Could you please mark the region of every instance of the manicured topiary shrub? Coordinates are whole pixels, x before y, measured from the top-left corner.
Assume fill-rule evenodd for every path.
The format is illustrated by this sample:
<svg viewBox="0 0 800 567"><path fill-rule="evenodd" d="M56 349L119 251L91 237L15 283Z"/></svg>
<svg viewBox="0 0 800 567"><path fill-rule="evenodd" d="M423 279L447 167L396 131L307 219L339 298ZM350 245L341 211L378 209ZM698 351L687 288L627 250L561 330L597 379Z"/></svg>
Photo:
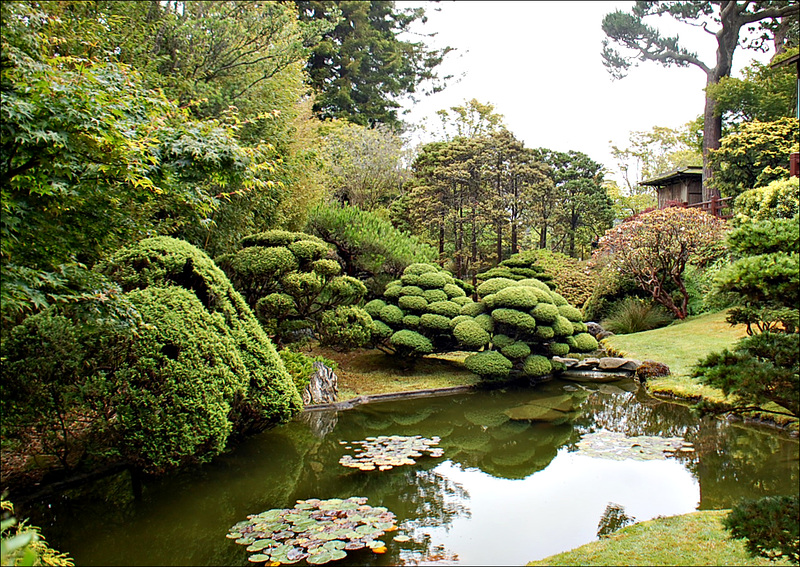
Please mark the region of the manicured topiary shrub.
<svg viewBox="0 0 800 567"><path fill-rule="evenodd" d="M404 271L400 279L388 284L382 300L386 305L379 310L372 306L376 314L373 319L390 327L395 331L408 330L415 335L401 334L398 339L396 332L388 339L383 335L376 337L376 346L406 356L418 356L436 351L440 352L458 348L459 342L453 332L456 325L466 319L474 323L471 316L462 316L462 309L475 303L468 296L465 286L448 272L432 264L410 264ZM425 338L426 343L420 343L419 337ZM418 343L426 345L417 349ZM454 323L455 318L461 319Z"/></svg>
<svg viewBox="0 0 800 567"><path fill-rule="evenodd" d="M578 340L572 336L585 334L586 326L581 321L581 312L528 271L506 272L517 278L506 277L488 278L477 287L478 302L467 297L465 287L446 272L431 265L423 272L418 266L403 274L404 281L420 285L406 285L402 282L389 284L383 298L386 305L378 311L375 304L370 308L378 313L378 319L397 331L404 329L429 338L434 352L458 349L483 351L468 358L467 368L485 378L492 379L514 375L539 377L564 368L550 364L549 357L576 351L593 351L598 346L592 337ZM419 355L420 350L404 346L403 354ZM455 286L465 295L458 295L446 286ZM394 335L384 346L390 347L396 342ZM421 288L442 283L441 288Z"/></svg>
<svg viewBox="0 0 800 567"><path fill-rule="evenodd" d="M460 346L469 349L479 349L486 345L490 339L490 335L473 320L469 319L459 323L453 328L453 333Z"/></svg>
<svg viewBox="0 0 800 567"><path fill-rule="evenodd" d="M43 440L58 457L66 468L79 461L101 462L120 461L155 475L188 464L208 461L225 449L231 436L244 434L288 419L301 408L301 399L292 379L252 312L224 275L204 253L188 243L159 236L121 250L96 267L118 284L126 300L139 317L134 333L119 321L98 321L97 325L85 326L80 319L70 320L51 308L17 326L3 342L2 395L4 426L12 427L14 418L24 418L26 426L41 427L53 432ZM36 415L22 415L14 400L36 398ZM80 416L77 435L72 416ZM51 421L60 414L60 424Z"/></svg>
<svg viewBox="0 0 800 567"><path fill-rule="evenodd" d="M465 359L465 365L469 370L485 379L490 379L488 380L507 378L513 365L510 360L497 351L484 351L470 356Z"/></svg>
<svg viewBox="0 0 800 567"><path fill-rule="evenodd" d="M537 377L543 376L549 374L552 369L551 361L547 357L540 355L530 355L525 360L523 364L523 373L528 376Z"/></svg>
<svg viewBox="0 0 800 567"><path fill-rule="evenodd" d="M576 344L572 351L577 353L584 352L591 352L598 349L599 345L596 339L590 334L586 332L576 334L572 337Z"/></svg>
<svg viewBox="0 0 800 567"><path fill-rule="evenodd" d="M329 344L338 348L350 348L363 345L370 341L371 314L356 306L367 293L366 286L355 278L341 274L342 270L333 253L332 246L315 236L305 233L271 230L242 238L240 251L217 258L217 262L255 311L265 329L280 343L291 342L307 337L309 333L315 334L322 344ZM350 306L347 317L333 315L329 316L323 325L324 314L341 306ZM359 327L350 331L333 329L329 325L336 325L346 320ZM331 342L345 334L350 338L341 342ZM359 344L353 343L357 338L366 341ZM377 304L372 304L371 311L377 311Z"/></svg>
<svg viewBox="0 0 800 567"><path fill-rule="evenodd" d="M284 368L273 345L240 294L235 290L226 276L204 252L186 242L168 237L147 238L119 251L94 268L110 277L126 292L151 286L177 286L190 290L210 314L225 322L225 332L229 333L239 350L248 374L240 377L247 387L232 405L232 420L236 431L259 430L267 424L286 420L302 406L299 395Z"/></svg>
<svg viewBox="0 0 800 567"><path fill-rule="evenodd" d="M547 282L572 305L578 308L582 308L591 295L597 283L597 272L587 269L587 262L575 259L559 252L554 252L549 250L541 249L531 252L536 257L537 265L544 269L545 273L552 278Z"/></svg>
<svg viewBox="0 0 800 567"><path fill-rule="evenodd" d="M519 280L535 278L543 282L551 280L551 278L542 267L538 265L538 259L536 251L520 252L501 262L496 266L478 274L477 279L482 282L491 279L502 278L514 280Z"/></svg>
<svg viewBox="0 0 800 567"><path fill-rule="evenodd" d="M433 345L429 339L419 333L406 329L395 332L390 338L390 342L398 354L408 356L420 356L425 354L429 354L433 352Z"/></svg>
<svg viewBox="0 0 800 567"><path fill-rule="evenodd" d="M352 349L367 344L371 338L372 319L365 310L351 305L341 305L325 312L322 316L318 326L320 344L332 346L338 349Z"/></svg>

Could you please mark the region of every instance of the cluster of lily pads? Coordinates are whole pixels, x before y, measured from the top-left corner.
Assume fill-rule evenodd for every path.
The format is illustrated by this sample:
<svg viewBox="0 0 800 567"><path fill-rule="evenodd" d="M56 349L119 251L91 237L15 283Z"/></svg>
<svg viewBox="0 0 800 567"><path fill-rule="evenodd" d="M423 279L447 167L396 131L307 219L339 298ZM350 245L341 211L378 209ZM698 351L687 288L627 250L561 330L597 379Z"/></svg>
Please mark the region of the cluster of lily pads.
<svg viewBox="0 0 800 567"><path fill-rule="evenodd" d="M386 533L397 530L395 515L384 507L373 507L366 504L367 497L352 497L345 499L318 499L298 500L294 508L274 509L253 515L231 527L227 537L242 545L247 545L247 550L253 554L248 559L255 563L268 562L272 565L297 563L302 560L315 565L343 559L349 551L367 548L378 554L386 552L386 543L378 539ZM400 542L409 540L408 536L395 536L395 540Z"/></svg>
<svg viewBox="0 0 800 567"><path fill-rule="evenodd" d="M623 433L601 430L596 432L585 434L576 445L582 453L590 456L616 460L632 459L637 460L661 460L671 456L684 455L695 452L693 444L679 437L639 436L629 437Z"/></svg>
<svg viewBox="0 0 800 567"><path fill-rule="evenodd" d="M362 441L354 441L350 443L343 441L339 443L346 445L345 449L353 449L356 455L343 455L338 462L345 467L357 468L363 471L369 471L377 469L381 471L388 470L397 466L412 465L417 462L413 458L421 457L426 453L433 458L442 457L444 449L433 447L440 442L440 437L424 438L418 435L410 436L389 436L369 437Z"/></svg>

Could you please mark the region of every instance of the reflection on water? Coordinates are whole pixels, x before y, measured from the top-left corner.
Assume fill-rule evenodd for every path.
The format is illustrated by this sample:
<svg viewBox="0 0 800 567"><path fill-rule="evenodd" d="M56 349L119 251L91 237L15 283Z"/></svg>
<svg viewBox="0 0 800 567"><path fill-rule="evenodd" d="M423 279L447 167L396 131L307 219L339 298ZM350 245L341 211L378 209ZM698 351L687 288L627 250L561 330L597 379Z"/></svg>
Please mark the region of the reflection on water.
<svg viewBox="0 0 800 567"><path fill-rule="evenodd" d="M293 422L258 435L211 464L167 479L144 482L141 500L134 499L129 475L123 474L22 511L43 528L54 547L68 551L80 565L247 565L247 551L224 537L229 527L252 513L293 506L297 499L366 496L372 506L385 506L395 513L402 532L413 538L407 543L390 542L388 554L378 556L367 550L352 553L344 561L347 565L446 564L523 564L595 540L600 526L630 516L638 521L701 509L726 508L745 497L798 492L798 442L772 432L713 420L696 421L684 407L651 399L629 381L587 387L555 381L534 389L518 388L372 404L347 411L308 413ZM420 458L415 466L370 473L339 466L344 449L338 442L380 435L438 436L445 453L440 459ZM695 449L676 458L646 461L605 459L577 448L582 435L601 431L638 436L681 437ZM511 417L544 418L554 421L521 421ZM608 511L609 502L621 507L616 516Z"/></svg>

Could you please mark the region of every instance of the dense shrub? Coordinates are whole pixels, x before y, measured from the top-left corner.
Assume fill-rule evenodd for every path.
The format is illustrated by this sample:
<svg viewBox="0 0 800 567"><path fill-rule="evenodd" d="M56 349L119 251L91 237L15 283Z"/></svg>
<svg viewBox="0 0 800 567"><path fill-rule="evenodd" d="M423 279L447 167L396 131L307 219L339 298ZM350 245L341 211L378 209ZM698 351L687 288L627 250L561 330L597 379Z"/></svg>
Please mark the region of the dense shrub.
<svg viewBox="0 0 800 567"><path fill-rule="evenodd" d="M755 557L762 556L772 560L783 558L797 564L800 560L800 506L798 496L769 496L754 500L746 500L733 507L731 511L723 520L723 524L731 533L732 538L745 540L745 545L749 553Z"/></svg>
<svg viewBox="0 0 800 567"><path fill-rule="evenodd" d="M650 330L670 324L675 319L663 307L638 298L630 297L617 303L609 317L602 322L603 328L616 334L627 334Z"/></svg>
<svg viewBox="0 0 800 567"><path fill-rule="evenodd" d="M347 340L337 344L345 349L365 345L370 339L371 323L363 323L370 315L356 306L367 293L365 285L353 277L341 274L342 268L334 258L331 246L314 235L278 230L271 230L248 236L241 240L242 250L220 257L217 261L256 313L265 329L274 336L279 344L299 340L313 332L323 344L329 344L333 338L347 335ZM360 321L359 331L349 332L331 327L347 321ZM340 311L340 316L325 314L343 306L351 306L350 310Z"/></svg>
<svg viewBox="0 0 800 567"><path fill-rule="evenodd" d="M290 374L297 389L301 394L309 384L310 378L314 371L313 362L319 362L334 370L338 367L336 362L321 356L311 357L302 352L293 350L289 347L285 347L278 352L288 373Z"/></svg>
<svg viewBox="0 0 800 567"><path fill-rule="evenodd" d="M140 316L141 324L133 329L114 322L99 320L93 325L62 316L54 308L30 318L3 339L2 400L5 432L15 435L30 425L42 429L44 446L59 456L63 467L90 461L120 459L155 474L187 463L206 461L223 450L231 433L240 434L286 420L301 407L300 396L274 348L240 295L234 290L227 279L206 255L187 243L169 238L152 238L118 252L98 267L121 286Z"/></svg>
<svg viewBox="0 0 800 567"><path fill-rule="evenodd" d="M479 349L486 345L490 339L490 335L473 320L469 319L458 323L453 329L453 333L460 346L469 349Z"/></svg>
<svg viewBox="0 0 800 567"><path fill-rule="evenodd" d="M542 282L549 281L551 277L538 263L538 254L534 251L526 251L514 254L509 258L501 262L496 266L480 273L477 276L478 281L484 282L490 279L503 278L517 281L528 278L535 278Z"/></svg>
<svg viewBox="0 0 800 567"><path fill-rule="evenodd" d="M433 353L433 345L429 339L419 333L409 330L404 329L394 333L390 339L390 343L398 354L408 356L414 355L418 356Z"/></svg>
<svg viewBox="0 0 800 567"><path fill-rule="evenodd" d="M737 226L751 222L777 218L791 219L800 213L800 178L793 177L774 181L765 186L745 191L736 198L734 205L734 215L732 222Z"/></svg>
<svg viewBox="0 0 800 567"><path fill-rule="evenodd" d="M587 262L576 259L561 253L543 249L533 251L538 264L550 278L548 282L559 293L566 298L568 302L578 308L582 308L590 297L597 283L597 271L588 269Z"/></svg>
<svg viewBox="0 0 800 567"><path fill-rule="evenodd" d="M323 313L318 326L320 345L333 347L337 350L347 350L368 344L371 338L372 319L365 310L351 305L341 305Z"/></svg>
<svg viewBox="0 0 800 567"><path fill-rule="evenodd" d="M485 351L469 356L465 360L465 365L467 369L485 379L501 379L509 376L512 366L511 361L500 353L496 351Z"/></svg>
<svg viewBox="0 0 800 567"><path fill-rule="evenodd" d="M540 355L530 355L525 360L523 366L523 373L528 376L537 377L546 375L550 373L552 369L551 361L547 357Z"/></svg>

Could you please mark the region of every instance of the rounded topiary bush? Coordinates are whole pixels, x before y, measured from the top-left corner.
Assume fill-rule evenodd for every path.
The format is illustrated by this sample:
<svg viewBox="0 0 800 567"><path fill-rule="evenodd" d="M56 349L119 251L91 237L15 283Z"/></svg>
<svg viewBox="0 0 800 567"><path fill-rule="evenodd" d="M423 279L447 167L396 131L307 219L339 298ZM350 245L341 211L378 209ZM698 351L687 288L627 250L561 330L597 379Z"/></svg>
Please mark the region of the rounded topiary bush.
<svg viewBox="0 0 800 567"><path fill-rule="evenodd" d="M402 320L403 327L412 329L416 330L420 324L420 317L416 315L405 315Z"/></svg>
<svg viewBox="0 0 800 567"><path fill-rule="evenodd" d="M588 327L585 323L581 322L574 322L572 323L573 329L573 334L577 334L587 332L588 328Z"/></svg>
<svg viewBox="0 0 800 567"><path fill-rule="evenodd" d="M499 308L493 310L491 314L492 319L497 323L513 326L528 332L533 332L536 327L536 321L531 315L515 309Z"/></svg>
<svg viewBox="0 0 800 567"><path fill-rule="evenodd" d="M522 341L517 341L509 345L502 347L501 351L503 355L511 359L523 359L531 354L531 349L529 345Z"/></svg>
<svg viewBox="0 0 800 567"><path fill-rule="evenodd" d="M398 306L389 304L382 308L379 313L380 320L391 326L398 326L402 324L402 320L405 314Z"/></svg>
<svg viewBox="0 0 800 567"><path fill-rule="evenodd" d="M400 353L407 355L423 355L433 353L433 344L428 338L414 331L404 329L394 333L390 339L391 345Z"/></svg>
<svg viewBox="0 0 800 567"><path fill-rule="evenodd" d="M387 305L383 300L379 299L374 299L364 304L364 310L373 318L377 318L379 315L381 309Z"/></svg>
<svg viewBox="0 0 800 567"><path fill-rule="evenodd" d="M459 298L463 298L467 295L464 289L452 283L446 283L442 289L450 299Z"/></svg>
<svg viewBox="0 0 800 567"><path fill-rule="evenodd" d="M492 340L493 345L497 348L501 349L506 346L513 344L515 341L515 339L511 338L506 335L502 334L495 334Z"/></svg>
<svg viewBox="0 0 800 567"><path fill-rule="evenodd" d="M399 294L401 296L419 296L424 297L424 291L419 287L415 285L405 285L400 289Z"/></svg>
<svg viewBox="0 0 800 567"><path fill-rule="evenodd" d="M393 329L381 321L373 319L372 330L373 339L380 340L387 340L393 335L394 331Z"/></svg>
<svg viewBox="0 0 800 567"><path fill-rule="evenodd" d="M549 345L549 352L554 356L566 356L570 351L570 344L566 343L556 342L550 342ZM567 337L568 339L573 337Z"/></svg>
<svg viewBox="0 0 800 567"><path fill-rule="evenodd" d="M531 313L538 323L543 324L551 324L555 321L559 314L559 308L551 303L540 303L532 309Z"/></svg>
<svg viewBox="0 0 800 567"><path fill-rule="evenodd" d="M441 301L448 301L448 294L441 289L428 289L423 292L423 296L429 303L433 303Z"/></svg>
<svg viewBox="0 0 800 567"><path fill-rule="evenodd" d="M573 334L573 328L572 324L569 320L559 314L551 325L553 329L555 337L564 337L569 336Z"/></svg>
<svg viewBox="0 0 800 567"><path fill-rule="evenodd" d="M320 345L329 346L339 349L351 349L368 343L371 337L372 319L364 309L350 305L344 305L325 312L322 316L319 327Z"/></svg>
<svg viewBox="0 0 800 567"><path fill-rule="evenodd" d="M490 333L494 332L494 320L488 313L482 313L474 317L475 322L480 326L486 331Z"/></svg>
<svg viewBox="0 0 800 567"><path fill-rule="evenodd" d="M523 373L528 376L537 377L549 374L552 370L551 362L547 357L540 355L530 355L525 360L523 366Z"/></svg>
<svg viewBox="0 0 800 567"><path fill-rule="evenodd" d="M417 286L420 280L420 276L418 274L414 274L408 273L410 274L403 274L400 279L403 285L408 286Z"/></svg>
<svg viewBox="0 0 800 567"><path fill-rule="evenodd" d="M511 361L500 353L496 351L485 351L469 356L465 360L465 365L467 369L485 379L500 379L508 377L513 365Z"/></svg>
<svg viewBox="0 0 800 567"><path fill-rule="evenodd" d="M476 317L486 311L486 307L484 303L480 302L473 302L464 304L461 308L460 314L465 315L472 317Z"/></svg>
<svg viewBox="0 0 800 567"><path fill-rule="evenodd" d="M505 288L516 284L515 280L499 277L497 278L492 278L477 286L476 290L480 298L483 298L488 295L493 294Z"/></svg>
<svg viewBox="0 0 800 567"><path fill-rule="evenodd" d="M437 301L439 302L434 302L427 305L427 312L442 315L451 318L458 316L461 312L461 307L456 303L449 301Z"/></svg>
<svg viewBox="0 0 800 567"><path fill-rule="evenodd" d="M502 289L495 293L493 303L494 307L506 307L521 310L527 310L532 308L538 304L539 300L534 289L524 286L511 286Z"/></svg>
<svg viewBox="0 0 800 567"><path fill-rule="evenodd" d="M456 326L462 322L467 321L474 321L474 318L469 316L463 315L459 315L450 320L450 324L451 328L455 328Z"/></svg>
<svg viewBox="0 0 800 567"><path fill-rule="evenodd" d="M423 288L428 289L441 289L448 284L448 278L443 273L435 272L426 272L419 276L418 285Z"/></svg>
<svg viewBox="0 0 800 567"><path fill-rule="evenodd" d="M576 344L574 350L577 352L591 352L598 349L599 347L598 341L590 333L585 332L574 335L573 338Z"/></svg>
<svg viewBox="0 0 800 567"><path fill-rule="evenodd" d="M572 322L582 322L582 314L580 310L573 306L569 305L562 305L557 307L558 313Z"/></svg>
<svg viewBox="0 0 800 567"><path fill-rule="evenodd" d="M419 275L431 272L435 272L440 271L439 267L432 264L424 263L412 263L404 269L403 275L414 274Z"/></svg>
<svg viewBox="0 0 800 567"><path fill-rule="evenodd" d="M192 292L207 311L225 323L225 330L237 345L247 373L239 378L248 386L232 402L231 417L235 430L243 432L261 429L269 424L287 420L302 407L302 403L291 378L286 371L274 347L241 295L235 290L226 276L205 253L187 242L168 237L153 237L120 250L95 268L108 276L126 291L156 287L172 286L181 287Z"/></svg>
<svg viewBox="0 0 800 567"><path fill-rule="evenodd" d="M420 316L420 324L421 326L436 332L450 332L450 318L445 316L431 313L425 313Z"/></svg>
<svg viewBox="0 0 800 567"><path fill-rule="evenodd" d="M429 304L427 300L423 297L415 295L406 295L398 297L398 305L402 310L425 311Z"/></svg>
<svg viewBox="0 0 800 567"><path fill-rule="evenodd" d="M555 291L551 291L550 294L552 298L553 304L559 307L569 305L566 299Z"/></svg>
<svg viewBox="0 0 800 567"><path fill-rule="evenodd" d="M542 341L546 341L551 339L555 337L555 333L552 326L544 325L538 325L534 332L534 337Z"/></svg>
<svg viewBox="0 0 800 567"><path fill-rule="evenodd" d="M469 319L459 323L453 330L453 334L461 346L471 349L479 349L489 343L490 335L473 320Z"/></svg>

